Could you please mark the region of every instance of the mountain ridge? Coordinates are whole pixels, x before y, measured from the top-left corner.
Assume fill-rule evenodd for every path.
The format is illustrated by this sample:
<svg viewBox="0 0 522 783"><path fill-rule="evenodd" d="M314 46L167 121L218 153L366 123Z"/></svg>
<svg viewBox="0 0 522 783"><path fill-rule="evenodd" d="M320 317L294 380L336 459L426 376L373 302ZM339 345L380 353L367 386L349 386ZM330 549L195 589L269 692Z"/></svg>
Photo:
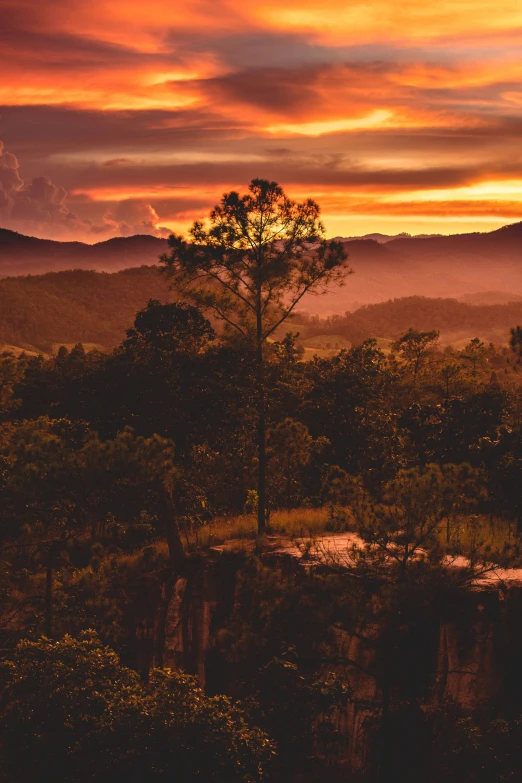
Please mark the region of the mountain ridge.
<svg viewBox="0 0 522 783"><path fill-rule="evenodd" d="M354 304L369 304L404 296L457 297L480 292L511 291L515 297L522 294L522 221L487 233L473 232L464 234L409 237L398 236L385 242L370 238L350 238L342 240L355 274L349 277L345 286L320 297L308 297L305 303L306 310L322 314L343 313ZM79 242L61 242L28 237L6 229L0 229L0 278L77 269L116 272L135 267L155 265L168 248L167 240L145 235L112 238L90 245Z"/></svg>

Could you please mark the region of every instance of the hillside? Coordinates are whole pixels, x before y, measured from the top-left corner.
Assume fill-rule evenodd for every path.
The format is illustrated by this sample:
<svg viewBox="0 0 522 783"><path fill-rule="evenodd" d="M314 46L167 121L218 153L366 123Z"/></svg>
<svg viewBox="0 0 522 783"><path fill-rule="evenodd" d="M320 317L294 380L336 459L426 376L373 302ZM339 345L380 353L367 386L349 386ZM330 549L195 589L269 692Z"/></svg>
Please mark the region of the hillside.
<svg viewBox="0 0 522 783"><path fill-rule="evenodd" d="M522 301L522 295L506 292L508 291L484 291L474 293L466 294L458 297L459 301L475 305L483 305L506 304L512 302L517 302Z"/></svg>
<svg viewBox="0 0 522 783"><path fill-rule="evenodd" d="M448 298L432 298L413 296L365 306L343 316L335 315L325 319L311 318L297 313L292 329L299 330L305 339L320 334L324 335L341 336L354 345L368 338L396 339L411 327L422 330L439 329L442 344L457 344L475 337L501 344L507 344L510 327L522 322L522 301L490 305L475 305Z"/></svg>
<svg viewBox="0 0 522 783"><path fill-rule="evenodd" d="M109 348L118 344L133 321L135 313L144 306L151 297L165 302L169 296L168 286L155 267L142 266L111 274L102 272L79 270L51 273L39 276L12 277L0 281L0 344L19 347L24 349L51 352L56 345L80 342Z"/></svg>
<svg viewBox="0 0 522 783"><path fill-rule="evenodd" d="M174 297L157 267L143 266L112 273L81 270L54 272L38 276L11 277L0 280L0 345L31 351L53 352L57 345L81 342L109 349L118 344L133 321L135 314L151 298L167 301ZM477 336L485 340L506 344L510 327L522 321L522 301L500 304L477 305L448 298L432 298L413 296L363 306L350 313L321 318L298 313L292 322L279 330L279 338L289 329L300 332L308 353L327 351L359 343L369 337L395 339L410 327L440 330L442 342L455 343ZM330 339L321 339L321 335L327 335Z"/></svg>
<svg viewBox="0 0 522 783"><path fill-rule="evenodd" d="M308 310L318 312L343 312L342 305L354 300L362 304L381 302L393 298L418 295L432 297L456 298L472 293L508 290L516 297L522 294L522 222L485 234L481 233L423 238L397 238L384 243L367 240L355 240L344 243L355 272L340 294L325 297L320 308L307 305Z"/></svg>
<svg viewBox="0 0 522 783"><path fill-rule="evenodd" d="M416 295L432 297L457 298L479 293L505 292L515 300L522 295L522 222L491 232L447 236L403 237L389 238L385 241L367 238L345 240L344 244L355 274L349 277L345 286L324 296L308 297L302 304L307 311L324 314L343 313L360 305L386 301L390 299ZM112 272L136 266L155 264L167 247L166 240L144 235L113 239L92 245L75 242L57 242L26 237L11 231L0 229L0 276L41 273L78 268Z"/></svg>

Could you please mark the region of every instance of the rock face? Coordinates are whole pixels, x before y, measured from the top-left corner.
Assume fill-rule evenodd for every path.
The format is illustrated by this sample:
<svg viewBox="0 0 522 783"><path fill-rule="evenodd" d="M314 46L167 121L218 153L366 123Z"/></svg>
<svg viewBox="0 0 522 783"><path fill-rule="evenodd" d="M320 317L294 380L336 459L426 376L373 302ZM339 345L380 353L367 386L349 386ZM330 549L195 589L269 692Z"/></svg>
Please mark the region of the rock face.
<svg viewBox="0 0 522 783"><path fill-rule="evenodd" d="M429 682L425 684L426 697L423 709L435 708L450 700L470 713L497 699L520 698L522 683L518 684L518 662L522 653L522 630L519 619L522 615L522 586L489 585L459 595L450 617L440 623L439 632L433 636L433 667ZM177 579L165 592L158 604L151 655L151 663L185 670L196 675L202 686L209 685L209 662L219 634L238 610L236 586L242 565L242 558L231 558L216 551L193 562L189 574ZM382 698L376 681L364 671L371 654L359 639L339 630L333 641L332 659L355 661L355 666L332 665L337 671L345 672L353 691L353 699L337 717L338 727L345 738L342 761L353 771L363 769L368 754L367 719L380 706ZM303 567L294 552L280 551L266 555L269 566L287 575Z"/></svg>

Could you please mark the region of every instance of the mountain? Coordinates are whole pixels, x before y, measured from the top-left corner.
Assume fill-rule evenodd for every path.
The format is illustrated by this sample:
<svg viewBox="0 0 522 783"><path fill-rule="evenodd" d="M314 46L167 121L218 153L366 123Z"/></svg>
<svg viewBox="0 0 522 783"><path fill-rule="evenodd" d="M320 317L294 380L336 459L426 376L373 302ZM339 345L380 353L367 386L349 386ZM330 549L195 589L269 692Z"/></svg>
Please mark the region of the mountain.
<svg viewBox="0 0 522 783"><path fill-rule="evenodd" d="M152 298L165 302L175 298L156 266L142 266L112 273L81 270L55 272L39 275L6 278L0 281L0 348L18 351L54 353L61 344L71 346L80 341L88 348L110 349L120 343L138 311ZM369 337L395 339L411 327L425 330L440 329L442 342L456 344L474 337L506 344L511 326L522 322L522 300L503 304L471 304L454 299L430 298L414 296L363 306L353 312L322 319L308 317L301 312L277 333L280 340L288 329L300 332L303 340L320 335L334 335L333 344L358 343ZM317 347L317 340L309 345Z"/></svg>
<svg viewBox="0 0 522 783"><path fill-rule="evenodd" d="M343 240L354 274L347 279L345 286L322 296L309 297L303 301L303 309L321 314L342 313L358 304L369 304L407 296L447 297L456 298L478 293L506 291L515 299L522 294L522 221L488 233L476 233L446 236L406 237L399 236L385 241L365 238ZM58 242L28 237L0 228L0 277L32 274L77 268L113 272L136 266L156 264L159 256L167 250L166 240L144 235L112 239L92 245L75 242Z"/></svg>
<svg viewBox="0 0 522 783"><path fill-rule="evenodd" d="M406 232L402 232L396 235L388 235L376 232L360 236L356 236L344 238L345 237L336 237L337 240L345 241L349 241L363 239L374 240L380 243L386 243L392 240L402 238L427 238L441 236L440 234L421 234L412 236Z"/></svg>
<svg viewBox="0 0 522 783"><path fill-rule="evenodd" d="M156 264L160 255L167 251L167 241L148 235L114 238L91 245L79 242L62 242L28 237L6 229L0 229L0 277L16 275L40 274L45 272L78 269L105 271L119 271L130 267Z"/></svg>
<svg viewBox="0 0 522 783"><path fill-rule="evenodd" d="M448 297L455 298L472 293L506 290L517 296L522 294L522 222L487 233L477 233L447 236L397 238L384 243L365 239L344 241L344 245L355 273L340 291L322 298L318 307L313 307L309 300L306 305L307 310L323 313L344 312L346 302L352 300L364 304L375 303L406 296Z"/></svg>

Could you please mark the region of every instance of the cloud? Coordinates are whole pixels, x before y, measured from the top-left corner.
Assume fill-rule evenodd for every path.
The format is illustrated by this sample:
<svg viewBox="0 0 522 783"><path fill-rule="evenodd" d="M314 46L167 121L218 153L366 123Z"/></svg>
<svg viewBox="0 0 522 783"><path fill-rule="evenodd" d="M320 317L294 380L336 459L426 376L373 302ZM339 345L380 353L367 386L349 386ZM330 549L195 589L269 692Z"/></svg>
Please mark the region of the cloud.
<svg viewBox="0 0 522 783"><path fill-rule="evenodd" d="M106 224L113 229L116 234L122 236L129 236L137 234L149 234L160 237L168 237L170 233L169 229L157 226L159 218L154 208L148 203L142 200L127 199L117 203L114 209L107 211L105 215Z"/></svg>
<svg viewBox="0 0 522 783"><path fill-rule="evenodd" d="M35 177L26 185L20 175L18 159L14 154L4 150L3 142L0 141L0 219L4 227L34 231L38 232L48 227L56 229L60 234L61 230L76 232L87 232L91 230L91 222L83 220L69 210L66 204L67 193L63 187L56 186L49 177L41 176Z"/></svg>
<svg viewBox="0 0 522 783"><path fill-rule="evenodd" d="M417 199L419 189L450 190L513 177L522 182L520 59L522 11L519 0L497 0L493 21L488 0L443 1L427 6L415 0L373 0L365 4L333 0L257 0L239 5L231 0L200 0L180 6L168 0L129 1L79 0L0 0L5 23L0 31L0 105L3 135L12 154L2 153L0 218L55 236L127 233L134 231L160 232L165 222L183 231L196 216L204 216L226 189L244 187L254 175L277 179L293 197L316 197L326 215L347 219L351 212L374 220L377 230L387 209L403 223L397 229L408 231L412 214L440 215L442 232L451 207L460 215L493 215L508 208L480 189L471 197ZM392 194L401 196L400 203L390 203ZM23 162L24 184L17 159ZM516 212L516 197L508 209Z"/></svg>
<svg viewBox="0 0 522 783"><path fill-rule="evenodd" d="M116 204L114 210L106 216L103 223L97 224L89 219L82 218L70 210L67 204L67 191L61 186L55 185L48 176L33 177L27 185L20 175L20 166L17 158L14 154L4 150L4 143L0 140L0 226L25 233L41 236L87 238L91 235L107 234L125 236L135 233L150 234L157 236L168 236L168 230L157 226L159 219L157 214L152 206L143 201L126 200Z"/></svg>
<svg viewBox="0 0 522 783"><path fill-rule="evenodd" d="M130 159L122 157L118 158L114 158L107 160L102 163L102 166L109 167L119 166L133 163Z"/></svg>

